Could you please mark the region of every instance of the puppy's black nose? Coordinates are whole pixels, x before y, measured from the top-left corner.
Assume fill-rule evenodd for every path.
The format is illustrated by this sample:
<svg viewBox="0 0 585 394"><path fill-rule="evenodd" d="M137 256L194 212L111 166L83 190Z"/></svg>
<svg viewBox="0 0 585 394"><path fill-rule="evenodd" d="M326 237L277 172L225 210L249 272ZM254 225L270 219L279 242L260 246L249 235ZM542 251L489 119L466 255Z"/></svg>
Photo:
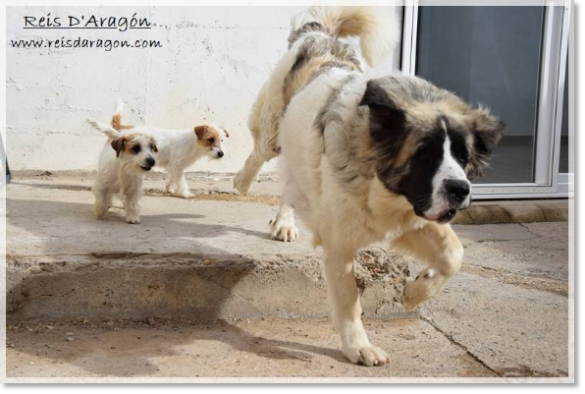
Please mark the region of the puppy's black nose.
<svg viewBox="0 0 585 394"><path fill-rule="evenodd" d="M217 154L219 158L223 157L224 156L224 152L222 151L218 151Z"/></svg>
<svg viewBox="0 0 585 394"><path fill-rule="evenodd" d="M146 159L146 163L151 167L153 167L155 164L155 160L151 157L150 157Z"/></svg>
<svg viewBox="0 0 585 394"><path fill-rule="evenodd" d="M470 184L468 181L464 180L449 179L445 181L445 189L448 197L452 202L456 203L460 203L464 201L470 193Z"/></svg>

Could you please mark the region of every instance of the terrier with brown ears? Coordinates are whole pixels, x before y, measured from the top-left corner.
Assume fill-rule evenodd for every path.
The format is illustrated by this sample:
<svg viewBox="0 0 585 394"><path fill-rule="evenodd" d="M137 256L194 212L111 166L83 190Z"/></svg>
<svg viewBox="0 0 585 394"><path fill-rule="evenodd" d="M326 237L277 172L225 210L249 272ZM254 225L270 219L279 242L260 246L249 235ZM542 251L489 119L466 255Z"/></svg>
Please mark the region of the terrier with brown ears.
<svg viewBox="0 0 585 394"><path fill-rule="evenodd" d="M115 112L111 122L112 128L121 132L139 132L146 133L155 137L158 143L159 152L157 164L166 170L168 174L166 189L172 195L184 198L190 198L194 196L190 191L184 175L184 171L202 157L206 156L212 159L220 159L225 155L225 149L223 143L225 138L229 137L228 132L223 128L213 124L206 124L187 129L163 129L146 126L122 125L123 106L122 100L118 99Z"/></svg>
<svg viewBox="0 0 585 394"><path fill-rule="evenodd" d="M86 119L90 124L108 136L108 142L104 147L99 158L98 173L92 189L95 197L93 212L98 219L102 219L112 204L113 197L118 194L126 211L126 222L132 224L140 223L140 209L139 200L142 194L142 185L145 173L155 165L158 149L154 138L148 134L136 132L128 133L120 133L111 127L91 119Z"/></svg>

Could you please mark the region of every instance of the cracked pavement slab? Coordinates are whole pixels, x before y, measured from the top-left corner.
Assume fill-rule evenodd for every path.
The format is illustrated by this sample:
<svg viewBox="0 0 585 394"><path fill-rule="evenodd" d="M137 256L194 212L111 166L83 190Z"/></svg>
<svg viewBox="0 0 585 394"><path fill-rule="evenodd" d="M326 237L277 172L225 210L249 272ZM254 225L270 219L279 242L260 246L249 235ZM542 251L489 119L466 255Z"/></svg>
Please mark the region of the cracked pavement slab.
<svg viewBox="0 0 585 394"><path fill-rule="evenodd" d="M569 369L568 313L569 309L568 298L547 292L530 290L511 285L499 283L482 277L461 273L455 277L441 296L428 301L419 311L420 315L454 342L459 344L491 370L503 376L567 376Z"/></svg>

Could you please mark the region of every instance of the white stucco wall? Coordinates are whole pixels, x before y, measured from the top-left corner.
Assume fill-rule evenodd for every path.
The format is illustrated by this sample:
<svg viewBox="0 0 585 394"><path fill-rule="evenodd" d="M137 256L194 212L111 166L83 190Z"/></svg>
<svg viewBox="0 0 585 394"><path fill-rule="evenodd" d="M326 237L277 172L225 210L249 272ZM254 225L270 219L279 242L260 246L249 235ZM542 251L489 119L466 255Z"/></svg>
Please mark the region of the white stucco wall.
<svg viewBox="0 0 585 394"><path fill-rule="evenodd" d="M121 97L127 104L127 121L169 128L191 127L205 120L224 125L230 132L227 156L219 161L200 161L193 166L192 171L235 172L241 167L252 148L252 140L246 125L249 110L260 87L286 49L290 17L302 9L293 7L153 7L131 8L18 7L7 9L7 40L29 38L97 38L135 41L139 38L161 41L163 48L139 49L122 48L109 51L95 48L52 49L18 49L7 46L7 141L9 162L12 170L94 170L105 137L84 122L87 115L107 122L111 118L116 98ZM115 30L23 30L24 15L41 17L50 13L64 20L70 15L127 16L147 17L154 25L151 30L135 30L123 32ZM275 171L275 161L264 167L264 171ZM389 70L392 58L383 66Z"/></svg>

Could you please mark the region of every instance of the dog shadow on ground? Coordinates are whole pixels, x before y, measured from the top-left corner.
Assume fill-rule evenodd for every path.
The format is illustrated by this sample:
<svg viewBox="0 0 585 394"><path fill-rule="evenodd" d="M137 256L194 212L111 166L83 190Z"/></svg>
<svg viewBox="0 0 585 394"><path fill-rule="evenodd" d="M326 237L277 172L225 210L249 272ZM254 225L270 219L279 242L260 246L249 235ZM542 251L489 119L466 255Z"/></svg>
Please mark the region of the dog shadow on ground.
<svg viewBox="0 0 585 394"><path fill-rule="evenodd" d="M127 377L152 376L197 377L238 376L237 366L226 364L226 359L232 362L258 364L258 357L276 362L285 361L296 363L310 363L315 358L330 359L332 363L350 364L335 346L331 348L321 347L293 340L278 340L267 338L270 334L254 335L239 325L222 322L218 324L185 326L180 323L163 323L163 326L149 327L147 323L140 328L127 328L117 331L118 322L106 332L99 328L96 333L90 329L91 324L87 324L87 328L77 328L69 326L54 329L49 341L46 334L40 338L27 333L27 344L22 337L19 342L12 340L16 350L38 356L41 354L48 364L66 364L87 371L89 376L108 376ZM184 370L171 371L164 369L165 359L180 357L186 364ZM264 363L263 371L248 369L251 376L270 374L269 368L274 363ZM16 363L8 354L8 376L12 376ZM75 334L75 342L67 342L66 330L72 330ZM234 352L239 354L238 358L233 357ZM53 371L59 370L53 367Z"/></svg>
<svg viewBox="0 0 585 394"><path fill-rule="evenodd" d="M24 242L42 243L35 257L59 256L57 260L42 265L42 272L27 276L10 289L7 302L9 322L12 316L31 317L42 321L43 310L62 311L62 315L81 319L104 315L116 315L133 320L140 320L148 316L158 319L160 311L165 311L164 319L192 317L192 324L219 321L232 310L251 307L250 314L263 314L233 292L249 275L255 275L257 266L250 259L210 245L205 239L220 237L231 231L265 240L271 239L269 234L241 227L197 222L205 216L198 213L170 213L144 216L139 226L125 224L122 210L114 208L105 220L97 221L91 214L92 199L88 193L88 203L35 200L8 200L8 276L23 257L11 254L11 228L14 242L20 245ZM315 354L324 355L338 361L346 361L339 350L314 346L293 341L281 341L257 337L239 326L223 322L221 330L186 329L184 334L167 336L149 331L150 335L162 335L160 345L132 340L107 348L108 341L67 343L63 337L44 345L48 348L59 347L59 351L46 351L46 357L55 361L69 363L96 375L123 376L145 376L156 374L158 368L152 358L179 355L182 347L202 341L217 340L235 349L269 359L310 360ZM73 270L62 269L67 263L66 254L80 254L88 255L88 263ZM16 350L37 354L43 344L35 341L35 346L17 346ZM103 362L87 362L87 353L99 354ZM169 269L160 270L160 261L153 265L152 258L162 259ZM139 311L129 301L133 298L141 299ZM28 234L34 236L34 240L14 239ZM71 296L85 301L70 305ZM112 337L124 331L111 332ZM247 281L244 285L249 286L254 281ZM156 245L148 244L156 239ZM167 248L174 251L166 254Z"/></svg>

